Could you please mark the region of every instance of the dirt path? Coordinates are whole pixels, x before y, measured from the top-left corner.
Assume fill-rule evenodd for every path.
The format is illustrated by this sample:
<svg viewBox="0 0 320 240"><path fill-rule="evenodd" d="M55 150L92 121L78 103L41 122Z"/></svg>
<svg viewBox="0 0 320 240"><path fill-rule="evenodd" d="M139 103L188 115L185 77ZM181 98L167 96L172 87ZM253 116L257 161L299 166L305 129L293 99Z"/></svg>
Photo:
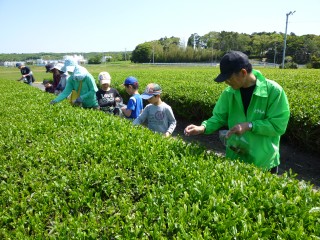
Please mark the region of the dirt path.
<svg viewBox="0 0 320 240"><path fill-rule="evenodd" d="M45 91L45 88L43 84L39 82L35 82L34 81L33 86L38 88L44 91Z"/></svg>
<svg viewBox="0 0 320 240"><path fill-rule="evenodd" d="M291 169L293 173L297 173L297 179L304 180L313 184L315 188L320 189L320 156L302 151L286 143L282 143L280 147L280 151L281 163L279 167L279 174L283 174ZM208 148L208 150L211 150L215 152L219 155L225 155L225 148L220 141L217 133L210 135L202 135L186 137L183 133L185 127L192 123L182 120L178 120L177 127L173 135L178 135L182 137L185 141L190 142L195 142Z"/></svg>

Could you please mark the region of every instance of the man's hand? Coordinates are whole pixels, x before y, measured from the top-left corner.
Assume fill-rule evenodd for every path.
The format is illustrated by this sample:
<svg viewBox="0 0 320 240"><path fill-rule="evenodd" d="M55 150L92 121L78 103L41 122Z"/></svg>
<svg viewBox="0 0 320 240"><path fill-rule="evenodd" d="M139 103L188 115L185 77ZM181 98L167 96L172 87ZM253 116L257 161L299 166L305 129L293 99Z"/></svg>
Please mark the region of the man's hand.
<svg viewBox="0 0 320 240"><path fill-rule="evenodd" d="M226 138L229 138L232 134L241 135L245 133L246 131L250 131L252 129L249 126L249 122L245 122L243 123L237 124L229 130L226 136Z"/></svg>
<svg viewBox="0 0 320 240"><path fill-rule="evenodd" d="M205 127L201 125L202 126L198 126L192 124L188 126L187 126L184 131L184 133L186 136L197 135L201 134L205 132Z"/></svg>

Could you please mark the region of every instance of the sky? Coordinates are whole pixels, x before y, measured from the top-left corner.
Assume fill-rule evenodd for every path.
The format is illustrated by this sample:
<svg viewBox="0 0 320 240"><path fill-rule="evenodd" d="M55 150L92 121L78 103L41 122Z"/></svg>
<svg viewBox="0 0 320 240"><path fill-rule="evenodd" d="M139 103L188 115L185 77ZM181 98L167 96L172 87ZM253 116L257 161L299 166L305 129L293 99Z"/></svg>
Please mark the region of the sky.
<svg viewBox="0 0 320 240"><path fill-rule="evenodd" d="M286 13L297 11L293 14L288 16L288 35L292 32L299 36L307 34L320 35L320 0L314 0L177 0L56 0L52 1L44 0L0 0L0 21L1 25L0 40L0 53L35 53L46 52L63 53L72 52L76 53L94 52L133 51L138 44L166 37L178 37L186 43L191 35L195 33L202 36L212 31L230 31L251 34L255 32L271 32L284 33L286 25Z"/></svg>

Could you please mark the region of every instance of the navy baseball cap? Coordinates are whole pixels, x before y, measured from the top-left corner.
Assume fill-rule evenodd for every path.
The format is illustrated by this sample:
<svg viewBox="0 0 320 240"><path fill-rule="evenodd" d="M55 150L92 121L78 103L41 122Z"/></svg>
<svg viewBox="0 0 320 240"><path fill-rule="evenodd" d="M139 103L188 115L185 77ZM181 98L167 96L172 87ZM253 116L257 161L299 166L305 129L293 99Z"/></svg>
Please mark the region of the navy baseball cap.
<svg viewBox="0 0 320 240"><path fill-rule="evenodd" d="M234 73L238 72L243 68L247 70L252 69L252 67L251 63L250 63L247 55L239 51L231 51L224 55L220 62L220 73L215 79L216 82L222 82L228 79Z"/></svg>
<svg viewBox="0 0 320 240"><path fill-rule="evenodd" d="M49 63L45 65L46 71L46 73L50 72L54 67L54 63Z"/></svg>

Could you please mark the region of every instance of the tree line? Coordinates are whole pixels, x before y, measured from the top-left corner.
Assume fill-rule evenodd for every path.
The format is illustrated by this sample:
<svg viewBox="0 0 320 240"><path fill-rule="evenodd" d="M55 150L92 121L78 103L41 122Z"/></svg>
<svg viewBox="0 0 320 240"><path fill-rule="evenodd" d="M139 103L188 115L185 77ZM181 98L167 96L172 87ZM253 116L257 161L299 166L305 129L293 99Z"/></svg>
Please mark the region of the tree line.
<svg viewBox="0 0 320 240"><path fill-rule="evenodd" d="M122 61L129 60L131 56L131 51L127 52L97 52L81 53L77 52L63 53L43 53L45 52L37 53L14 53L0 54L0 62L11 61L31 62L36 60L37 59L41 59L49 61L52 60L62 60L65 55L70 55L79 54L83 55L85 59L88 59L89 63L96 64L97 64L101 63L104 56L109 56L108 61Z"/></svg>
<svg viewBox="0 0 320 240"><path fill-rule="evenodd" d="M136 63L157 62L168 63L187 62L217 62L227 52L231 50L236 50L244 52L252 59L278 64L282 63L284 44L284 34L274 32L270 33L264 32L249 34L221 31L223 32L215 32L213 31L201 36L195 33L188 38L187 44L183 43L180 38L176 37L164 38L140 44L136 47L132 53L131 61ZM320 36L311 34L299 36L292 33L287 36L285 58L286 63L306 64L310 67L316 68L320 68Z"/></svg>
<svg viewBox="0 0 320 240"><path fill-rule="evenodd" d="M121 52L100 52L80 53L87 59L89 64L97 64L101 63L104 56L108 56L108 61L112 62L117 61L126 61L130 60L135 63L178 63L203 62L207 63L212 62L218 62L225 53L231 50L237 50L245 53L252 59L278 64L282 63L284 44L284 34L274 32L270 33L264 32L250 34L223 31L219 32L212 31L202 36L198 35L197 33L191 34L186 43L185 41L173 36L169 38L165 37L160 39L138 44L133 51ZM312 34L298 36L291 32L287 37L286 44L285 60L286 64L285 67L291 68L296 66L296 64L305 64L311 68L320 68L320 36ZM64 55L72 55L75 53L36 53L24 54L13 53L9 54L0 54L0 62L9 61L23 61L39 59L48 60L53 60L62 59Z"/></svg>

